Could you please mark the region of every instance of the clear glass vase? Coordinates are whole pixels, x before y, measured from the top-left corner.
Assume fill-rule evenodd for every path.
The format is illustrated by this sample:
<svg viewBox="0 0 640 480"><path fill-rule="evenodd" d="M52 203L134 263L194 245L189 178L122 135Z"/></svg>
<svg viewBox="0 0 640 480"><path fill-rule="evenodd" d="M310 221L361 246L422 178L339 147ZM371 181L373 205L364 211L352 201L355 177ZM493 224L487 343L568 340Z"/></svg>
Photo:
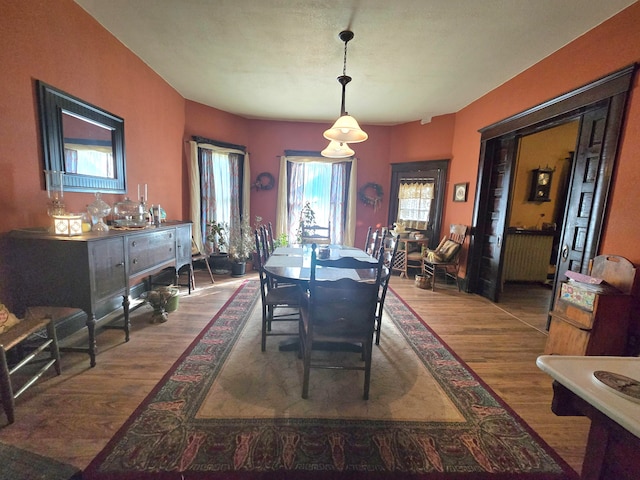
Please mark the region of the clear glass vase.
<svg viewBox="0 0 640 480"><path fill-rule="evenodd" d="M109 230L108 225L104 222L104 218L111 212L111 208L105 201L101 199L101 193L96 191L94 202L89 205L87 209L92 218L93 225L91 230L95 232L105 232Z"/></svg>

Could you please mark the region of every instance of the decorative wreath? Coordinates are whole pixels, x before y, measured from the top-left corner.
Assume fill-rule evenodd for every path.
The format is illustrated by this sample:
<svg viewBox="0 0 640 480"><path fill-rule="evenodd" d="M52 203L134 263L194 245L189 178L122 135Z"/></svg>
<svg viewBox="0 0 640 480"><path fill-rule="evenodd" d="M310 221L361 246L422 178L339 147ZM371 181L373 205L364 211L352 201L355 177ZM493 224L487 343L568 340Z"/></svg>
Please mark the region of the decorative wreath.
<svg viewBox="0 0 640 480"><path fill-rule="evenodd" d="M274 179L273 175L267 172L263 172L258 175L255 182L254 181L253 187L257 190L270 190L274 187L275 183L275 179Z"/></svg>
<svg viewBox="0 0 640 480"><path fill-rule="evenodd" d="M373 182L369 182L361 187L358 192L358 196L361 202L367 205L373 206L374 211L378 209L382 200L383 196L383 189L381 185Z"/></svg>

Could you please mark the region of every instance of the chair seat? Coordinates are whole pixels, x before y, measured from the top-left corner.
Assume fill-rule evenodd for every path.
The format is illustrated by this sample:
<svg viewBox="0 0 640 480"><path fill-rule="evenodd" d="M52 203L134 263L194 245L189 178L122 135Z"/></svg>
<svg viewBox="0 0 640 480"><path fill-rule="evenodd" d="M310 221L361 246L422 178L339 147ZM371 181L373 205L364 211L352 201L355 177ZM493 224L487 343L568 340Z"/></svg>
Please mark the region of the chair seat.
<svg viewBox="0 0 640 480"><path fill-rule="evenodd" d="M343 307L344 312L340 312L340 309L336 309L329 307L317 312L314 317L313 329L314 341L325 342L323 341L342 342L352 342L356 343L362 341L363 336L369 333L373 334L374 328L370 318L366 315L359 315L351 309ZM302 318L305 328L308 328L309 320L309 309L303 306L300 310Z"/></svg>
<svg viewBox="0 0 640 480"><path fill-rule="evenodd" d="M265 303L269 305L279 305L298 306L300 302L300 287L293 285L285 285L270 289L265 296Z"/></svg>
<svg viewBox="0 0 640 480"><path fill-rule="evenodd" d="M407 259L410 261L420 262L421 261L423 257L422 252L418 251L416 251L407 254Z"/></svg>
<svg viewBox="0 0 640 480"><path fill-rule="evenodd" d="M43 373L53 366L58 376L61 372L59 349L54 325L50 317L42 318L29 316L7 331L0 334L0 398L9 423L14 423L15 400L41 377ZM10 368L7 361L7 352L15 347L35 333L45 328L47 332L47 339L38 339L38 344L35 349L14 366ZM42 367L16 391L12 385L11 376L24 366L31 362L39 359L39 354L49 348L50 357Z"/></svg>

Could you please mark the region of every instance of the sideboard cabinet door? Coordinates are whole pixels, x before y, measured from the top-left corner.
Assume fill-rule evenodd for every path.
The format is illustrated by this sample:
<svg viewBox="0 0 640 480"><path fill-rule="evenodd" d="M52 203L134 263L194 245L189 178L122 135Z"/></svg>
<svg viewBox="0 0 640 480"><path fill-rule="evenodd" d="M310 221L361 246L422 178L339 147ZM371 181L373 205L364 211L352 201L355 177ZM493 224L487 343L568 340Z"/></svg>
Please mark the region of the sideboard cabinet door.
<svg viewBox="0 0 640 480"><path fill-rule="evenodd" d="M127 278L125 266L124 244L122 236L98 241L90 242L90 271L92 288L96 302L108 299L124 291L127 285Z"/></svg>

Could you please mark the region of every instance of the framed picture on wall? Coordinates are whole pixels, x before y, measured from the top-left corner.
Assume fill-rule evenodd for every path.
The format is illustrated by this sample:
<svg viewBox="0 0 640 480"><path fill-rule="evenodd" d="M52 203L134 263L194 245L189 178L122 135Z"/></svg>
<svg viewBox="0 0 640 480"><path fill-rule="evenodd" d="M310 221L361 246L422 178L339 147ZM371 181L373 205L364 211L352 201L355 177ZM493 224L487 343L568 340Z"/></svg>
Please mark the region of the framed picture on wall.
<svg viewBox="0 0 640 480"><path fill-rule="evenodd" d="M453 198L453 202L466 202L467 198L468 182L464 183L458 183L454 185Z"/></svg>

